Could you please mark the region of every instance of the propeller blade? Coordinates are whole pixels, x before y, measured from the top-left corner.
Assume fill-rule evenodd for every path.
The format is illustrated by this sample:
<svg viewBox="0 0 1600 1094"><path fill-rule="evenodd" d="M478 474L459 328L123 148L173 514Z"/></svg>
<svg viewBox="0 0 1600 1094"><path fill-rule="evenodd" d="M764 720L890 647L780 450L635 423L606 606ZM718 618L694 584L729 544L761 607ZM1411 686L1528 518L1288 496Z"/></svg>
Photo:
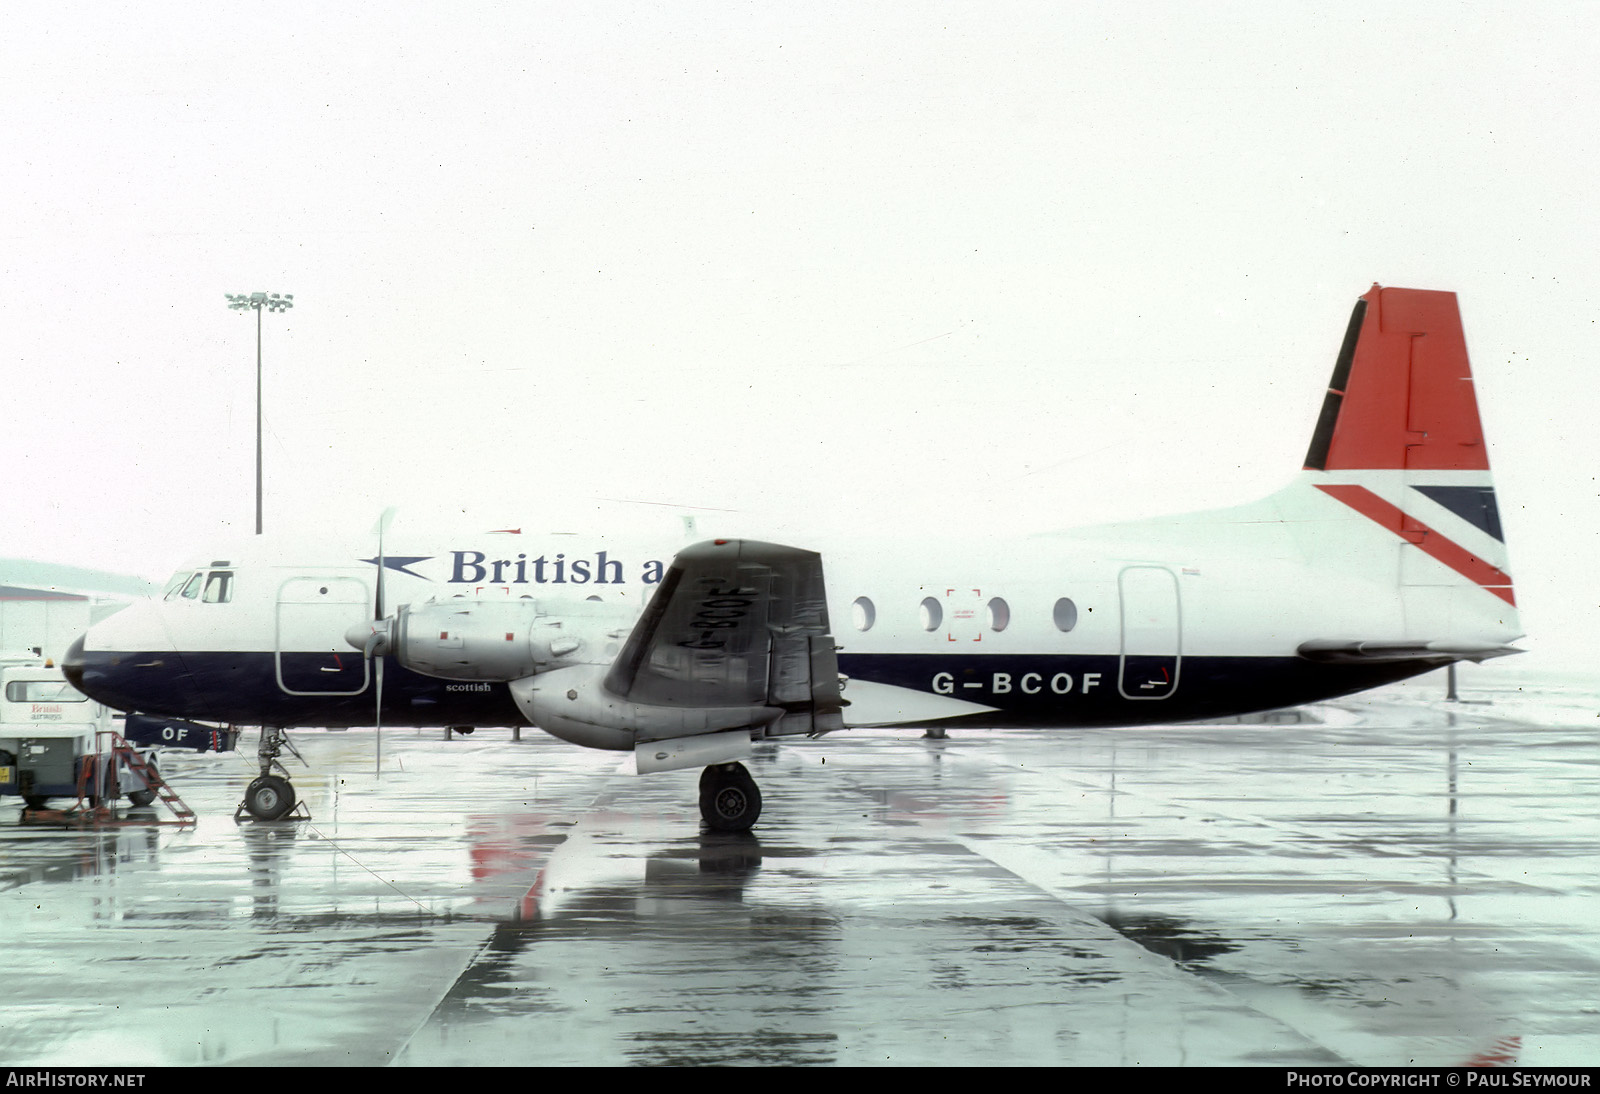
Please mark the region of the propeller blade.
<svg viewBox="0 0 1600 1094"><path fill-rule="evenodd" d="M384 511L374 528L378 541L377 567L378 571L375 590L374 613L374 621L384 619L386 605L385 598L386 560L384 541L387 529L395 514L396 508L392 506Z"/></svg>
<svg viewBox="0 0 1600 1094"><path fill-rule="evenodd" d="M377 558L378 562L374 601L374 621L378 622L384 618L385 610L385 595L386 557L384 551L383 537L380 531Z"/></svg>
<svg viewBox="0 0 1600 1094"><path fill-rule="evenodd" d="M380 654L375 661L375 692L376 696L374 725L375 729L375 774L381 774L381 718L384 666L385 658Z"/></svg>
<svg viewBox="0 0 1600 1094"><path fill-rule="evenodd" d="M370 632L362 645L364 656L370 660L375 658L374 683L375 773L381 775L381 736L383 685L385 655L390 649L393 624L386 616L385 582L387 565L384 542L387 529L395 514L395 507L390 506L382 514L373 529L378 539L377 568L374 597L374 614ZM347 641L355 633L353 628L347 635Z"/></svg>

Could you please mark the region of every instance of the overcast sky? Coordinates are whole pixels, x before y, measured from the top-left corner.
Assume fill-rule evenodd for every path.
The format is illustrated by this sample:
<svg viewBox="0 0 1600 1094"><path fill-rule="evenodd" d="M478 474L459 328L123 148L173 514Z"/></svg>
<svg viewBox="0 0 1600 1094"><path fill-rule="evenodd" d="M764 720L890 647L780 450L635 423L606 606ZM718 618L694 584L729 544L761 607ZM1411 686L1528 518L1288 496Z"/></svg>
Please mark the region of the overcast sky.
<svg viewBox="0 0 1600 1094"><path fill-rule="evenodd" d="M1373 281L1459 293L1530 642L1596 638L1600 390L1596 365L1599 6L1591 4L729 3L9 4L0 45L0 366L8 382L0 552L164 576L184 556L253 529L254 319L226 309L226 292L294 293L293 312L265 317L266 526L368 529L379 510L486 512L486 527L574 525L602 498L637 499L675 535L674 506L701 506L827 528L992 523L1009 531L1249 500L1298 470L1351 304Z"/></svg>

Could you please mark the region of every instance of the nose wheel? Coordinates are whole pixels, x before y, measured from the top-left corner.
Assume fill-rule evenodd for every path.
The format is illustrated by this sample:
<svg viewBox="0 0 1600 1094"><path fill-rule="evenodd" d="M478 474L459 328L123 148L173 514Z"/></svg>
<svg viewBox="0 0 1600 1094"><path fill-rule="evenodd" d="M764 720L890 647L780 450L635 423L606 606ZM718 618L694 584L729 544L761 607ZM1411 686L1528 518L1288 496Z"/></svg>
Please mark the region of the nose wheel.
<svg viewBox="0 0 1600 1094"><path fill-rule="evenodd" d="M288 817L297 806L297 794L278 758L285 748L304 762L281 727L262 726L257 755L262 773L247 786L243 801L235 814L236 822L246 813L257 821L275 821ZM298 819L310 819L302 805ZM274 769L282 774L273 774Z"/></svg>
<svg viewBox="0 0 1600 1094"><path fill-rule="evenodd" d="M740 762L705 767L700 780L699 801L702 817L707 826L715 830L741 832L749 830L759 818L762 808L762 798L758 786Z"/></svg>
<svg viewBox="0 0 1600 1094"><path fill-rule="evenodd" d="M243 804L246 811L257 820L272 821L281 819L293 809L296 803L296 795L292 784L285 778L271 774L261 776L252 781L246 791Z"/></svg>

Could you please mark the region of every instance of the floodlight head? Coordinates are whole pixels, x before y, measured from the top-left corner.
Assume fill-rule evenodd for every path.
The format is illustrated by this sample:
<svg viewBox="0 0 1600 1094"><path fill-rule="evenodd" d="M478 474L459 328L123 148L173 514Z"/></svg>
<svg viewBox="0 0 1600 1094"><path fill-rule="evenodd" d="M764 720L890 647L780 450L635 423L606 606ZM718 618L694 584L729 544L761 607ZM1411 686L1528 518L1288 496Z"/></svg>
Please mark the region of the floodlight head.
<svg viewBox="0 0 1600 1094"><path fill-rule="evenodd" d="M293 305L293 294L283 294L259 292L248 294L225 294L229 308L236 310L260 310L263 306L274 313L289 310Z"/></svg>

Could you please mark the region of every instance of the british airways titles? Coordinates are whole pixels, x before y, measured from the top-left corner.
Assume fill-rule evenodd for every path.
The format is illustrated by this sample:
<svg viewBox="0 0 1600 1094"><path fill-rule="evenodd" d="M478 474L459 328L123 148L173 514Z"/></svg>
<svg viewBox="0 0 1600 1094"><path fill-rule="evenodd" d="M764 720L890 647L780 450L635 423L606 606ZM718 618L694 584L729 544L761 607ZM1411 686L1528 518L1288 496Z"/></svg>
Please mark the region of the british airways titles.
<svg viewBox="0 0 1600 1094"><path fill-rule="evenodd" d="M453 551L450 584L623 584L629 581L627 568L622 561L608 557L608 551L600 550L592 555L569 557L563 552L553 556L541 555L531 559L521 552L514 558L491 559L482 551ZM647 560L631 580L648 585L660 583L665 567L660 560Z"/></svg>

